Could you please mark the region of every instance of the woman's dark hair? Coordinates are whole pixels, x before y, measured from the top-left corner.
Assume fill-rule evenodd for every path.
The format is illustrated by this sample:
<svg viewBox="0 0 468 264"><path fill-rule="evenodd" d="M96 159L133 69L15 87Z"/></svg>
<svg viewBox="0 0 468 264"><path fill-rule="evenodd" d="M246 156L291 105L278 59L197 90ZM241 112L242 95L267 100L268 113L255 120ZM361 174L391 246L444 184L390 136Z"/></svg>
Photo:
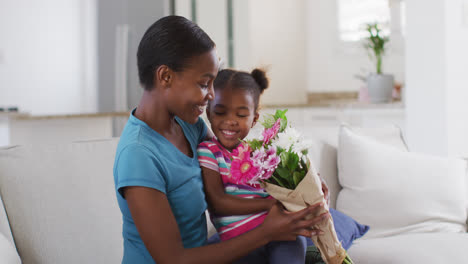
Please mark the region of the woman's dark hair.
<svg viewBox="0 0 468 264"><path fill-rule="evenodd" d="M264 71L260 69L255 69L250 73L228 69L223 70L219 71L213 85L215 90L223 89L229 85L233 89L240 89L245 90L251 93L254 99L255 107L255 111L257 111L259 104L259 98L263 91L268 88L269 82Z"/></svg>
<svg viewBox="0 0 468 264"><path fill-rule="evenodd" d="M176 72L179 72L186 68L188 60L193 57L211 51L216 45L209 36L197 25L191 21L181 16L167 16L160 19L150 26L143 36L138 48L137 57L138 72L141 85L147 90L151 90L154 85L154 75L157 68L162 65L166 65Z"/></svg>

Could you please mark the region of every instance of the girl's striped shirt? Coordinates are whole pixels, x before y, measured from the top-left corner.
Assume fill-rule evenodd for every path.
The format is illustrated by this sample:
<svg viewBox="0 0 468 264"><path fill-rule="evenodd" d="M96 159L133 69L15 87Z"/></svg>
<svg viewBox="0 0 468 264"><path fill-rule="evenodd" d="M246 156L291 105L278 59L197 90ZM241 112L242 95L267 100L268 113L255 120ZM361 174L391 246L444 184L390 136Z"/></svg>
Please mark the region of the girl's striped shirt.
<svg viewBox="0 0 468 264"><path fill-rule="evenodd" d="M268 199L272 199L265 190L257 186L241 185L231 181L230 167L231 165L231 153L227 150L214 138L210 141L207 141L200 143L197 149L198 159L201 166L218 172L222 180L224 187L224 189L227 194L234 195L245 198ZM227 216L217 216L210 211L211 220L219 233L221 240L227 240L246 232L256 227L262 223L267 215L266 211L258 213L245 215Z"/></svg>

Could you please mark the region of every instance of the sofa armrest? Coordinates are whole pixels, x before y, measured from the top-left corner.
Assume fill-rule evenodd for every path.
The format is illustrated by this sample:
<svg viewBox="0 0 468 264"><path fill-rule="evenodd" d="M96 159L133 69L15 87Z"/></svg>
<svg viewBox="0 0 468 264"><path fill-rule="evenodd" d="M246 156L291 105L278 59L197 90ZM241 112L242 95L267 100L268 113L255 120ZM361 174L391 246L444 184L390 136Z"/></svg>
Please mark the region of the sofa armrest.
<svg viewBox="0 0 468 264"><path fill-rule="evenodd" d="M9 239L2 234L0 234L0 263L16 264L20 264L21 260L19 256L13 243L9 241Z"/></svg>
<svg viewBox="0 0 468 264"><path fill-rule="evenodd" d="M0 235L3 235L6 240L13 245L15 245L10 227L6 211L5 210L2 198L0 197Z"/></svg>

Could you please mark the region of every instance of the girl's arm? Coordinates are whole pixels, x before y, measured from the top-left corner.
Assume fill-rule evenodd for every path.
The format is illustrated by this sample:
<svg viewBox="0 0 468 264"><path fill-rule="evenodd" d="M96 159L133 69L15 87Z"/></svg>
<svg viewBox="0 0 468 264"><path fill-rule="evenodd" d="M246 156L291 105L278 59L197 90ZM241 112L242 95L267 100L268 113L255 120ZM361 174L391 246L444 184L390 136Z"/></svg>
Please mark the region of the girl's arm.
<svg viewBox="0 0 468 264"><path fill-rule="evenodd" d="M320 204L314 205L295 213L287 213L278 205L273 206L264 222L257 228L240 236L224 242L201 247L188 249L184 248L178 227L165 194L154 189L143 187L125 187L123 191L137 229L146 247L156 263L161 264L169 263L173 264L210 263L230 263L239 258L246 255L251 251L271 241L290 240L295 240L297 235L309 236L319 234L319 230L310 230L309 227L313 226L328 218L328 213L308 220L304 218L322 209Z"/></svg>
<svg viewBox="0 0 468 264"><path fill-rule="evenodd" d="M201 167L207 201L210 208L215 214L220 216L225 215L240 215L256 213L269 210L276 203L276 199L249 199L227 194L225 193L223 184L219 172L209 169L205 167Z"/></svg>

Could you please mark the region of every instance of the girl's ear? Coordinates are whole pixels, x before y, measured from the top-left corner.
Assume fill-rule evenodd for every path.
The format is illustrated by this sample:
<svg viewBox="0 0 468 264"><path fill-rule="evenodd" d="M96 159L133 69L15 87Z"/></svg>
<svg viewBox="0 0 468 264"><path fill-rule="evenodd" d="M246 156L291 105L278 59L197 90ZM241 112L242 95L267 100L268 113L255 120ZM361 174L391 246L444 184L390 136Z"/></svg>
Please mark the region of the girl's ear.
<svg viewBox="0 0 468 264"><path fill-rule="evenodd" d="M251 127L253 128L257 122L259 118L259 114L260 113L256 112L254 117L253 122Z"/></svg>
<svg viewBox="0 0 468 264"><path fill-rule="evenodd" d="M166 88L170 88L172 82L173 76L173 72L169 67L165 65L161 65L161 66L157 68L154 77L154 83L157 84L161 84L161 86Z"/></svg>

